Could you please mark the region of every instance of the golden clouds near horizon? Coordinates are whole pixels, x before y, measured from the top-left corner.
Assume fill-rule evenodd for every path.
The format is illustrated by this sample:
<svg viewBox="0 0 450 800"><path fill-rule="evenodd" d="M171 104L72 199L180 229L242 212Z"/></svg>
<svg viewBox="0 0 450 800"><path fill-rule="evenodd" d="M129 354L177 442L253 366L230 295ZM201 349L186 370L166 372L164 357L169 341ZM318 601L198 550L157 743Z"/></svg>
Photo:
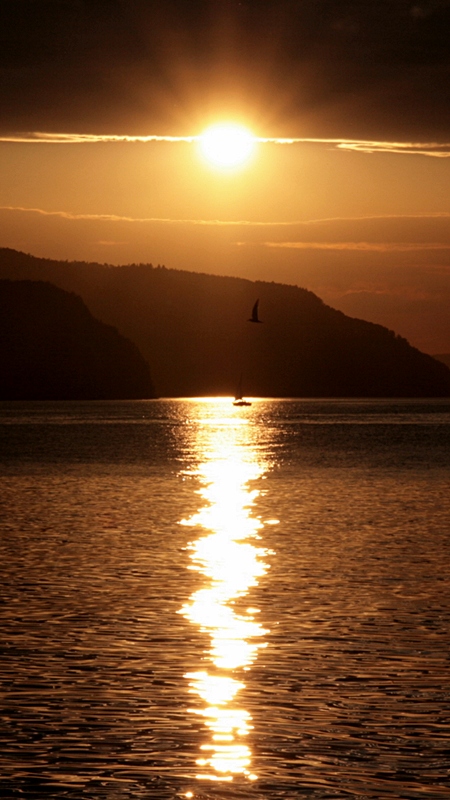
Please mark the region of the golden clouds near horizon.
<svg viewBox="0 0 450 800"><path fill-rule="evenodd" d="M231 399L202 404L205 417L199 420L195 446L200 460L198 469L193 473L201 482L200 494L204 504L195 515L181 524L199 528L199 537L189 545L191 568L203 577L198 588L179 612L209 636L209 644L199 662L200 669L186 673L190 693L197 696L198 700L191 712L203 718L208 735L196 764L200 769L196 779L229 782L239 775L253 782L257 776L253 773L250 734L253 727L251 713L239 697L245 690L248 673L260 650L266 646L264 639L267 631L257 619L258 611L253 605L241 606L241 601L266 573L268 568L265 558L269 551L258 543L263 524L254 514L253 506L260 492L255 483L265 472L264 464L258 463L256 448L252 444L252 428L245 417L235 410L230 411L224 404L231 405Z"/></svg>
<svg viewBox="0 0 450 800"><path fill-rule="evenodd" d="M234 169L249 161L254 152L256 140L249 130L242 126L230 123L221 123L209 127L199 138L199 149L204 159L215 167L222 169Z"/></svg>

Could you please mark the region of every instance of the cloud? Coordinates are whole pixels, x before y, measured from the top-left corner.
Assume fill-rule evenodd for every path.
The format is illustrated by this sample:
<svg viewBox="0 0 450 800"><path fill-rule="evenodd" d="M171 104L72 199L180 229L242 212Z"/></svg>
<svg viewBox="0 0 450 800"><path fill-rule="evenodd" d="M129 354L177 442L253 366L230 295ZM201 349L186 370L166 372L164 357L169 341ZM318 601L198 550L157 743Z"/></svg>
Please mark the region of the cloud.
<svg viewBox="0 0 450 800"><path fill-rule="evenodd" d="M450 143L398 142L378 141L351 139L327 138L293 138L289 139L275 138L256 138L256 141L264 143L289 144L308 143L329 145L333 145L338 149L360 152L368 154L381 153L387 153L407 155L421 155L445 158L450 156Z"/></svg>
<svg viewBox="0 0 450 800"><path fill-rule="evenodd" d="M358 140L343 140L335 144L340 149L351 150L370 154L377 153L386 153L410 155L421 155L433 157L444 158L450 157L450 143L423 143L417 142L413 143L401 142L382 142Z"/></svg>
<svg viewBox="0 0 450 800"><path fill-rule="evenodd" d="M358 251L387 252L404 252L420 250L450 250L450 243L424 242L377 242L355 241L337 242L265 242L261 243L264 247L277 248L300 249L335 250ZM248 243L243 242L235 243L242 246Z"/></svg>
<svg viewBox="0 0 450 800"><path fill-rule="evenodd" d="M142 223L173 224L208 226L262 225L273 223L255 223L244 221L229 221L193 219L176 219L155 217L143 218L109 214L93 214L69 212L61 210L51 211L43 209L31 207L13 206L0 206L0 211L6 211L36 214L48 217L58 217L68 220L81 221L128 223Z"/></svg>
<svg viewBox="0 0 450 800"><path fill-rule="evenodd" d="M337 291L336 295L343 299L361 299L365 297L393 298L409 302L415 301L434 300L442 300L442 292L422 286L412 286L404 284L391 286L386 284L361 282L343 291Z"/></svg>
<svg viewBox="0 0 450 800"><path fill-rule="evenodd" d="M125 142L131 143L170 142L185 142L189 143L200 140L200 136L180 136L158 135L135 136L129 135L102 134L63 133L29 132L0 136L0 142L60 144L110 143Z"/></svg>
<svg viewBox="0 0 450 800"><path fill-rule="evenodd" d="M342 217L286 222L189 218L139 217L111 214L96 214L18 206L0 206L4 219L15 220L16 224L37 226L39 218L64 222L75 232L79 225L88 225L90 242L93 234L98 245L112 249L116 246L133 245L151 233L156 249L156 241L175 259L171 242L174 229L185 243L190 242L193 248L213 245L222 253L228 253L228 258L254 258L253 253L269 252L283 254L302 252L316 263L322 252L329 258L355 257L359 254L376 257L415 254L432 262L447 260L450 249L450 212L440 212L406 215ZM161 251L157 257L164 257ZM198 262L198 252L194 258Z"/></svg>
<svg viewBox="0 0 450 800"><path fill-rule="evenodd" d="M70 220L89 220L96 221L142 223L182 224L226 227L271 228L278 228L282 229L298 227L302 230L334 224L342 224L349 225L363 223L405 222L430 221L450 221L450 212L427 212L412 214L371 215L352 217L330 217L307 220L279 221L249 220L242 219L234 220L149 217L135 217L111 214L96 214L78 213L62 210L50 210L33 207L0 205L0 211L5 211L35 214L51 217L58 217ZM260 242L269 246L296 246L301 247L303 242ZM236 244L243 245L248 244L247 242L237 242ZM323 243L317 242L318 246Z"/></svg>
<svg viewBox="0 0 450 800"><path fill-rule="evenodd" d="M112 246L127 245L130 243L125 241L103 240L99 240L95 243L102 246L110 247Z"/></svg>
<svg viewBox="0 0 450 800"><path fill-rule="evenodd" d="M438 158L450 158L450 142L416 142L380 141L357 139L298 137L289 138L279 137L262 137L254 136L254 141L261 144L290 145L305 145L312 144L330 146L338 149L368 154L383 153L406 155L419 155ZM146 144L155 142L178 143L195 143L201 140L203 134L175 136L153 134L149 135L89 134L78 133L37 132L19 133L0 136L0 142L9 143L64 144L128 143L142 143Z"/></svg>

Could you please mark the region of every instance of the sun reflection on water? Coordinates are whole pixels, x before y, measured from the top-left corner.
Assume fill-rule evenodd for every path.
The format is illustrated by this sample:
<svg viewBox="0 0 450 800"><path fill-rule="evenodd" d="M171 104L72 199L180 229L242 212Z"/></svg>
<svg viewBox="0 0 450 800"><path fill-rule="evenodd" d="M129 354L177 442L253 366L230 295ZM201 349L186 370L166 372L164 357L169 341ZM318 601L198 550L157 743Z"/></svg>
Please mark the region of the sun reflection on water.
<svg viewBox="0 0 450 800"><path fill-rule="evenodd" d="M246 595L257 584L269 567L263 558L271 551L257 544L263 524L251 511L260 492L254 483L265 474L267 466L258 455L251 418L248 412L230 411L228 402L209 403L207 417L199 418L194 442L200 464L193 472L201 481L200 494L204 502L199 511L181 524L201 528L199 538L189 544L191 567L204 577L203 585L190 598L179 612L210 635L210 645L205 655L211 666L204 670L186 673L190 692L200 697L205 706L189 710L202 717L209 732L209 740L201 746L202 755L195 761L201 769L196 778L207 780L232 781L234 776L240 775L250 780L258 779L251 769L252 753L246 738L253 727L251 715L239 702L238 695L245 686L245 678L260 649L266 646L263 636L268 632L257 620L258 609L250 606L243 611L236 611L235 602Z"/></svg>

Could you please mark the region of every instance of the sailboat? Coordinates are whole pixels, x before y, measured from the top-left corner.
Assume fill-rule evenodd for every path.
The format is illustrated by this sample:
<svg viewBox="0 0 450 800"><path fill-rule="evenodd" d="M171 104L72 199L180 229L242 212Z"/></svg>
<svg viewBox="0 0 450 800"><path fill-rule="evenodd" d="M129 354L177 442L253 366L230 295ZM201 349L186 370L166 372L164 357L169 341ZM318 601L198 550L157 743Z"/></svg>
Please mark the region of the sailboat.
<svg viewBox="0 0 450 800"><path fill-rule="evenodd" d="M242 395L242 372L239 381L238 387L233 404L235 406L252 406L251 402L244 399ZM255 323L259 323L263 322L259 318L258 313L259 299L257 299L252 308L251 316L248 320L248 322Z"/></svg>
<svg viewBox="0 0 450 800"><path fill-rule="evenodd" d="M248 321L252 323L257 323L259 324L263 322L259 318L258 313L259 299L257 299L252 309L252 314Z"/></svg>
<svg viewBox="0 0 450 800"><path fill-rule="evenodd" d="M244 399L242 395L242 374L239 380L238 388L233 403L234 406L251 406L251 402Z"/></svg>

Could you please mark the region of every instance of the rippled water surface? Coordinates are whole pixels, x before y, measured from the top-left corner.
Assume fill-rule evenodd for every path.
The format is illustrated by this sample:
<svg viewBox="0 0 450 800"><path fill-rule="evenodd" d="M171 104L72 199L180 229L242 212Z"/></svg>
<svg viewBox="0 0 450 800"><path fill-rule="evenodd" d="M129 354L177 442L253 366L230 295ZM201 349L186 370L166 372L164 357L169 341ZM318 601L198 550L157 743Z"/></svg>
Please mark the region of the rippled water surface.
<svg viewBox="0 0 450 800"><path fill-rule="evenodd" d="M450 401L254 401L250 407L235 408L229 399L104 403L0 403L0 798L212 799L345 798L450 798Z"/></svg>

